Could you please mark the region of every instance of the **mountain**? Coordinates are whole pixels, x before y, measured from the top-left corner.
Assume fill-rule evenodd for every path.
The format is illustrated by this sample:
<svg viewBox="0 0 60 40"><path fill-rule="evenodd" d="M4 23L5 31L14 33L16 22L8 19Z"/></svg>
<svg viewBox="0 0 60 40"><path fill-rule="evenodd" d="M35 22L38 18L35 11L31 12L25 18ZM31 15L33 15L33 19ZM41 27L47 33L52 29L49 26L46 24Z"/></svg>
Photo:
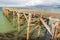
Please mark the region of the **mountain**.
<svg viewBox="0 0 60 40"><path fill-rule="evenodd" d="M55 4L53 5L41 5L29 6L26 8L39 8L43 7L54 8L60 8L60 5Z"/></svg>

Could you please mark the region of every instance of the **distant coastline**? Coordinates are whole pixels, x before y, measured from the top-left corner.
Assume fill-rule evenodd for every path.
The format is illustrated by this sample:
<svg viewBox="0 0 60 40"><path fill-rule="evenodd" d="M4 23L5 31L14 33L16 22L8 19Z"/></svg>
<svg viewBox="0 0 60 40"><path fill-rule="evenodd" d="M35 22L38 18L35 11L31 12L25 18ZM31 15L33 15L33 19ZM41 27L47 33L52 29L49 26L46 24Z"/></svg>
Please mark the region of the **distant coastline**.
<svg viewBox="0 0 60 40"><path fill-rule="evenodd" d="M55 8L51 7L53 8L45 7L8 7L11 8L23 9L35 10L41 11L44 12L49 12L60 13L60 8ZM2 8L1 6L0 9Z"/></svg>

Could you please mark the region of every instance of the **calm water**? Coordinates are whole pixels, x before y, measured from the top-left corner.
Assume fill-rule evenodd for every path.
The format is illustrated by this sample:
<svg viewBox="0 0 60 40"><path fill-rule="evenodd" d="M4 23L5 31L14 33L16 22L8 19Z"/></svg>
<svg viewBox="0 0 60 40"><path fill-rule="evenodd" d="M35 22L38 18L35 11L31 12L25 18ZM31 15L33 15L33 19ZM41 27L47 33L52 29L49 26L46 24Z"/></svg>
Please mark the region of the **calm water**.
<svg viewBox="0 0 60 40"><path fill-rule="evenodd" d="M53 12L60 13L60 8L31 8L34 10L38 10L44 12Z"/></svg>
<svg viewBox="0 0 60 40"><path fill-rule="evenodd" d="M0 8L0 32L3 33L8 32L12 30L14 30L12 25L11 24L3 14L2 12L2 8Z"/></svg>
<svg viewBox="0 0 60 40"><path fill-rule="evenodd" d="M2 12L2 8L0 6L0 32L7 32L13 30L13 26L11 24L3 14ZM29 8L29 9L42 11L47 12L55 12L60 13L60 8Z"/></svg>

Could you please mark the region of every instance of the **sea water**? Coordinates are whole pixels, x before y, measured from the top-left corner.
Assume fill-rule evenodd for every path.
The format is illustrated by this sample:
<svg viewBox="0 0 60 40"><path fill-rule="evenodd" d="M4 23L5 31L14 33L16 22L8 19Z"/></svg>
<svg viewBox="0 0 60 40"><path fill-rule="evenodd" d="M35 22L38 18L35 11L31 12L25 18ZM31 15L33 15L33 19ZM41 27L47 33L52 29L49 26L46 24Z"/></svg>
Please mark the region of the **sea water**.
<svg viewBox="0 0 60 40"><path fill-rule="evenodd" d="M28 9L36 10L44 12L49 12L60 13L60 8L30 8Z"/></svg>
<svg viewBox="0 0 60 40"><path fill-rule="evenodd" d="M2 9L2 7L0 7L0 33L3 33L8 32L14 30L13 26L11 24L8 20L3 14Z"/></svg>

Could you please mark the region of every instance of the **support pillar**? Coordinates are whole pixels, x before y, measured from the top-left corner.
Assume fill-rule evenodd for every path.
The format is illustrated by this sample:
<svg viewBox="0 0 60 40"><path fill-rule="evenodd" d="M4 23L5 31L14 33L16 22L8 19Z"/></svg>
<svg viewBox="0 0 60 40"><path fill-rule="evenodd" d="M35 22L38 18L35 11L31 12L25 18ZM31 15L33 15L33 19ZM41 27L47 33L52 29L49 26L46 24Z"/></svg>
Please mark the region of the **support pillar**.
<svg viewBox="0 0 60 40"><path fill-rule="evenodd" d="M16 27L16 18L14 10L13 13L13 27Z"/></svg>
<svg viewBox="0 0 60 40"><path fill-rule="evenodd" d="M31 17L31 13L29 13L28 25L27 30L27 40L29 40L30 29L30 25Z"/></svg>
<svg viewBox="0 0 60 40"><path fill-rule="evenodd" d="M17 14L18 20L17 18L18 24L18 31L20 34L20 14L18 12Z"/></svg>
<svg viewBox="0 0 60 40"><path fill-rule="evenodd" d="M39 26L38 29L38 33L37 37L38 35L38 40L40 40L40 36L41 30L41 26Z"/></svg>

